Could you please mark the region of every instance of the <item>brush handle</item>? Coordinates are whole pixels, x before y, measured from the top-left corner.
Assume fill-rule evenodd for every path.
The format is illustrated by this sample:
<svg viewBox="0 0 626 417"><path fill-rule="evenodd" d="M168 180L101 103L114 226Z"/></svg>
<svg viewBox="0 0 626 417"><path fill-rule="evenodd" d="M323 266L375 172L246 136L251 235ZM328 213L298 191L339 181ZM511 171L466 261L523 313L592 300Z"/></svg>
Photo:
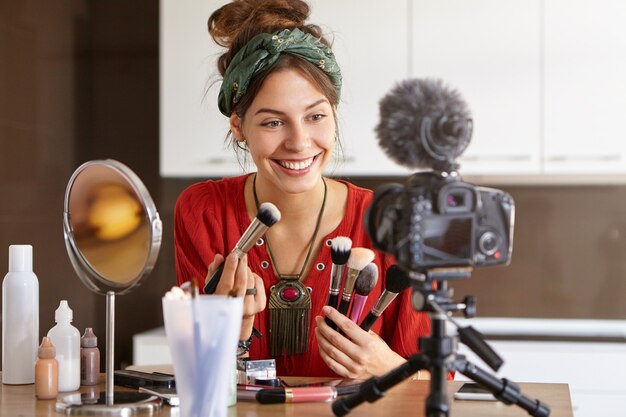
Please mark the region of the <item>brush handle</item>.
<svg viewBox="0 0 626 417"><path fill-rule="evenodd" d="M343 297L342 298L339 305L338 310L341 314L347 315L347 314L351 299L351 297L347 298Z"/></svg>
<svg viewBox="0 0 626 417"><path fill-rule="evenodd" d="M371 312L368 314L360 325L361 328L366 331L369 331L370 329L379 317Z"/></svg>
<svg viewBox="0 0 626 417"><path fill-rule="evenodd" d="M368 297L367 295L354 294L354 299L350 313L350 319L357 324L359 320L364 307Z"/></svg>
<svg viewBox="0 0 626 417"><path fill-rule="evenodd" d="M337 307L338 302L339 298L339 294L329 294L327 302L327 305L336 309Z"/></svg>
<svg viewBox="0 0 626 417"><path fill-rule="evenodd" d="M218 266L218 267L214 272L213 274L204 288L204 293L207 294L213 294L216 290L218 284L220 280L224 267L224 263L223 263Z"/></svg>
<svg viewBox="0 0 626 417"><path fill-rule="evenodd" d="M339 300L339 295L337 294L329 294L327 305L333 307L333 308L337 308L338 298ZM329 318L325 318L325 320L326 324L334 330L337 330L337 325L331 320Z"/></svg>

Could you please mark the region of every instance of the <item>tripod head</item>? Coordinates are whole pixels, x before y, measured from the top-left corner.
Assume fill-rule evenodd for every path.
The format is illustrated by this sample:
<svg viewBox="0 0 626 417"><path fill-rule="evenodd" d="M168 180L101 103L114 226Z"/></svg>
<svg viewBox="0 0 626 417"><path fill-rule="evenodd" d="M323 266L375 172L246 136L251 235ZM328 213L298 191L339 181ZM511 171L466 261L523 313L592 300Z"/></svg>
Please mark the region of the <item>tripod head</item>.
<svg viewBox="0 0 626 417"><path fill-rule="evenodd" d="M476 313L476 296L466 296L461 302L454 302L452 299L454 292L448 285L448 280L470 279L472 267L451 267L449 268L431 268L425 269L420 272L412 272L408 274L411 279L413 308L417 311L429 312L434 327L439 323L449 322L457 328L459 340L467 346L475 353L491 368L496 371L502 366L503 360L487 343L482 334L471 326L462 326L451 317L452 313L461 311L466 318L474 317ZM433 330L439 332L442 338L446 335L445 328ZM456 351L456 344L452 349Z"/></svg>

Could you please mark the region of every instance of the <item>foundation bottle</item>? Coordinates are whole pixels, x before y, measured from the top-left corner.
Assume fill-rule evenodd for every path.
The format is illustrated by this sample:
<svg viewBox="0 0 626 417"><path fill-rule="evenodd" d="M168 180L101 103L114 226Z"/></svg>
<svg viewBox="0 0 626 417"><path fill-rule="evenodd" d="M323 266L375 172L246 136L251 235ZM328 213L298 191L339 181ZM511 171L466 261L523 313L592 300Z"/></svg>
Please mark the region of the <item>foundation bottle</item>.
<svg viewBox="0 0 626 417"><path fill-rule="evenodd" d="M42 342L38 349L38 358L35 364L35 394L38 399L53 399L57 397L58 393L58 363L55 358L56 354L56 349L48 337L43 337Z"/></svg>
<svg viewBox="0 0 626 417"><path fill-rule="evenodd" d="M97 344L97 338L93 332L92 328L86 328L84 334L81 338L81 348L80 352L81 370L81 385L86 386L96 385L99 384L100 372L100 353Z"/></svg>

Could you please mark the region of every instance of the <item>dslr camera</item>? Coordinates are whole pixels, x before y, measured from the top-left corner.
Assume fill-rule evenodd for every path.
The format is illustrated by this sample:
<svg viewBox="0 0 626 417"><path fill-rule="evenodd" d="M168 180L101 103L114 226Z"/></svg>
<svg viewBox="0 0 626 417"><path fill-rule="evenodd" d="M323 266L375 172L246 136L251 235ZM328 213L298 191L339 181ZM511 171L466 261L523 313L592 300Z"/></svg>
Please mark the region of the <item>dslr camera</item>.
<svg viewBox="0 0 626 417"><path fill-rule="evenodd" d="M497 265L510 263L512 249L515 205L512 196L500 190L478 186L462 181L455 160L465 149L470 142L473 123L467 106L457 91L447 88L440 80L414 79L398 84L380 103L381 121L376 128L380 145L391 158L406 167L430 170L415 173L409 177L406 185L392 183L384 185L375 190L373 200L365 216L365 228L376 248L394 255L399 266L406 270L422 273L430 269Z"/></svg>
<svg viewBox="0 0 626 417"><path fill-rule="evenodd" d="M510 195L500 190L477 186L461 181L459 176L430 172L412 174L405 187L399 184L386 184L376 190L366 216L366 226L375 248L394 255L399 265L405 269L419 272L438 267L458 267L508 264L511 258L514 220L514 201Z"/></svg>

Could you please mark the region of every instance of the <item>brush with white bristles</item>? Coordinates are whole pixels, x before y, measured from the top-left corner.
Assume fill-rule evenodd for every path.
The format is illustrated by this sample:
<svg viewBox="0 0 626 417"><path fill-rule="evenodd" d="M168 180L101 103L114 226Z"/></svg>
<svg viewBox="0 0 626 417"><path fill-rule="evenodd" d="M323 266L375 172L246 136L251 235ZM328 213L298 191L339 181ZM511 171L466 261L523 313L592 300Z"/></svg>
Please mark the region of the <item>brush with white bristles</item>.
<svg viewBox="0 0 626 417"><path fill-rule="evenodd" d="M351 252L352 242L350 238L343 236L339 236L331 239L331 251L332 267L330 277L330 285L327 305L337 309L345 265L349 260ZM336 330L336 324L326 317L326 323L332 328Z"/></svg>
<svg viewBox="0 0 626 417"><path fill-rule="evenodd" d="M252 221L231 252L235 252L239 258L242 258L254 245L259 238L272 226L281 219L281 213L274 204L267 202L260 204L257 214ZM204 289L205 294L210 294L214 293L221 277L224 265L223 262L215 271L206 285Z"/></svg>
<svg viewBox="0 0 626 417"><path fill-rule="evenodd" d="M356 279L358 275L363 269L367 265L374 260L375 254L371 249L363 248L352 248L350 256L347 262L348 269L347 272L341 300L338 309L339 312L345 315L347 314L355 284Z"/></svg>
<svg viewBox="0 0 626 417"><path fill-rule="evenodd" d="M360 272L356 280L354 293L354 298L350 312L350 319L357 324L359 320L364 307L370 293L377 284L379 273L378 267L375 263L371 262Z"/></svg>

